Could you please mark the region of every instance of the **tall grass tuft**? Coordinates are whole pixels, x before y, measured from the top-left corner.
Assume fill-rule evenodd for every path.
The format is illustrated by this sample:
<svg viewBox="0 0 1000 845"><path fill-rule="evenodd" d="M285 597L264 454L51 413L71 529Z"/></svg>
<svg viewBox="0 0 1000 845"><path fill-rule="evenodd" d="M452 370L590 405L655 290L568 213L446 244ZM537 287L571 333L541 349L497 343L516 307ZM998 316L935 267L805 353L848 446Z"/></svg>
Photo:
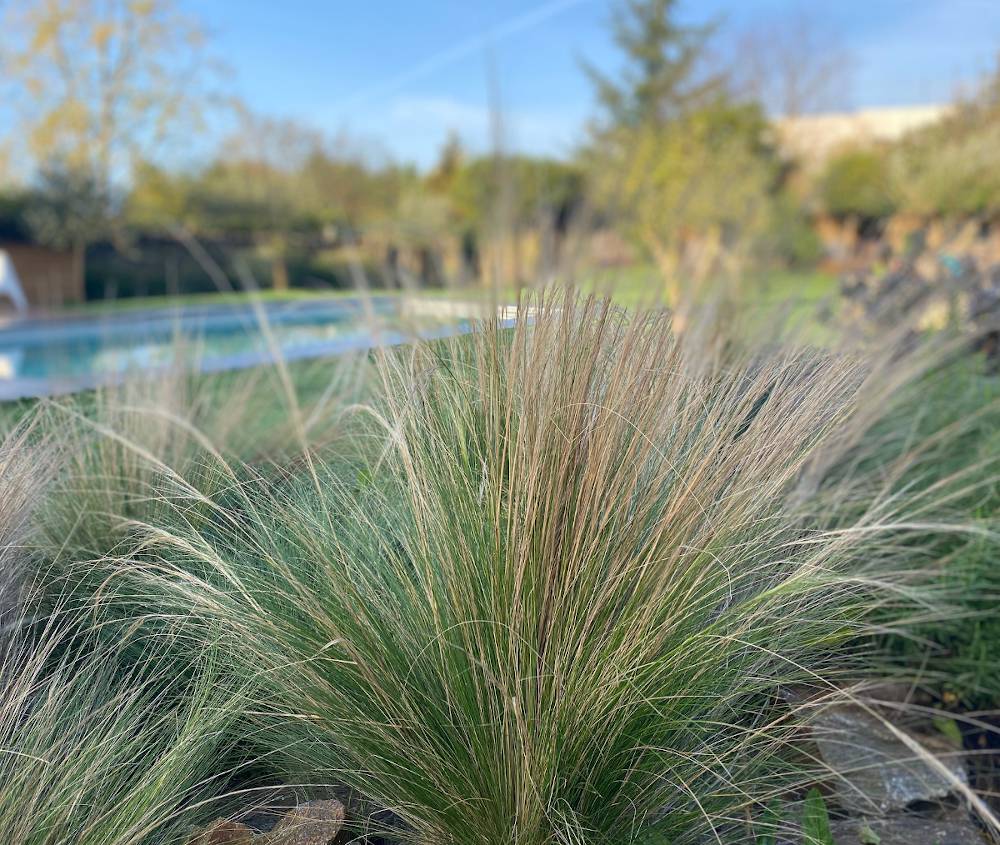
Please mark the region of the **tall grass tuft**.
<svg viewBox="0 0 1000 845"><path fill-rule="evenodd" d="M44 498L59 462L60 452L52 442L43 437L36 437L36 419L30 416L0 435L0 638L9 626L15 624L19 616L23 593L30 578L30 552L28 536L32 525L31 518Z"/></svg>
<svg viewBox="0 0 1000 845"><path fill-rule="evenodd" d="M85 602L95 589L90 574L103 579L107 569L100 561L111 555L124 553L134 543L133 522L158 523L174 518L177 501L190 502L193 493L209 498L223 495L250 474L280 475L298 470L302 455L315 451L342 455L344 409L365 395L364 362L347 357L337 362L302 362L289 372L284 365L225 374L199 375L180 368L159 374L157 380L129 379L122 384L49 402L38 415L38 428L60 445L65 459L39 513L35 539L41 564L49 564L48 580L83 577L85 585L78 591ZM187 516L206 518L206 508L199 505Z"/></svg>
<svg viewBox="0 0 1000 845"><path fill-rule="evenodd" d="M794 352L742 353L691 325L678 337L665 313L626 314L603 302L566 296L526 303L513 330L492 321L470 336L384 354L382 399L368 409L384 440L381 453L353 476L322 469L282 490L241 487L242 500L204 525L146 526L147 542L120 572L160 591L163 605L230 629L232 659L270 686L262 716L279 745L316 776L350 785L395 813L403 838L442 845L631 842L653 834L673 843L739 838L764 802L803 775L788 760L796 719L775 701L783 685L848 678L856 667L836 647L859 632L883 585L865 566L893 558L887 509L860 513L834 531L819 530L793 494L802 474L853 412L866 380L863 365L846 355Z"/></svg>
<svg viewBox="0 0 1000 845"><path fill-rule="evenodd" d="M128 630L111 641L99 635L102 618L95 604L84 614L81 602L71 606L58 601L59 587L46 582L35 531L56 476L67 468L65 446L46 433L39 415L29 415L0 442L0 622L0 841L14 845L45 845L68 842L84 845L134 845L141 842L184 843L194 823L210 812L208 804L226 786L227 764L240 764L231 728L239 697L203 642L200 660L190 662L184 675L172 672L169 637L149 636L149 629L133 613ZM38 597L49 592L49 615L40 615Z"/></svg>
<svg viewBox="0 0 1000 845"><path fill-rule="evenodd" d="M159 645L149 642L143 660L123 660L121 652L76 630L71 637L65 621L50 621L39 631L6 639L0 661L0 840L11 845L41 845L70 842L80 845L134 845L138 843L186 843L193 829L219 810L215 800L225 789L230 767L238 766L231 729L236 699L224 696L224 678L208 660L195 677L183 680L160 671Z"/></svg>
<svg viewBox="0 0 1000 845"><path fill-rule="evenodd" d="M881 619L889 632L886 671L901 671L941 692L943 688L970 707L986 710L1000 706L1000 676L993 657L1000 646L1000 628L995 611L1000 595L1000 574L994 564L1000 547L1000 387L995 378L982 373L982 361L966 356L948 359L901 387L893 402L883 403L880 415L827 464L815 494L817 506L844 522L877 500L901 503L908 519L923 526L908 535L904 553L908 563L936 594L936 609L902 627L890 614ZM959 523L961 531L948 530Z"/></svg>

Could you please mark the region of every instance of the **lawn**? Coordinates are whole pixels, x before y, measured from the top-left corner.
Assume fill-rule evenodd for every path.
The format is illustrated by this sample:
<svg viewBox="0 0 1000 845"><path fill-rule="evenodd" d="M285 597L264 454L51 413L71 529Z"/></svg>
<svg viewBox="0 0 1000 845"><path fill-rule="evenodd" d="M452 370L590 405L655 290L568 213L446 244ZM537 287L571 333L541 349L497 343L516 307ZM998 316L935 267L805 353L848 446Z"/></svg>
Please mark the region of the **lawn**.
<svg viewBox="0 0 1000 845"><path fill-rule="evenodd" d="M315 298L351 298L359 295L356 290L297 289L281 290L265 289L252 293L240 291L149 297L132 297L113 300L96 300L65 308L64 312L78 314L102 314L140 309L245 303L254 299L266 302L300 301ZM817 271L776 271L750 280L738 292L738 300L749 306L763 305L771 307L791 302L806 306L817 304L836 293L836 277ZM617 302L630 307L652 304L662 297L662 283L655 268L646 263L589 274L578 282L581 293L595 293L611 295ZM460 299L475 299L485 296L496 296L502 302L515 302L517 295L516 287L509 287L497 294L477 287L461 288L428 288L418 291L419 295ZM393 290L377 290L371 292L380 296L397 295Z"/></svg>
<svg viewBox="0 0 1000 845"><path fill-rule="evenodd" d="M792 271L778 270L743 279L734 296L741 303L753 306L764 304L770 306L789 302L813 304L836 294L836 276L824 272L813 270ZM580 282L581 291L608 293L622 303L631 306L647 305L662 299L664 292L662 277L653 265L638 263L627 267L610 269L590 274Z"/></svg>

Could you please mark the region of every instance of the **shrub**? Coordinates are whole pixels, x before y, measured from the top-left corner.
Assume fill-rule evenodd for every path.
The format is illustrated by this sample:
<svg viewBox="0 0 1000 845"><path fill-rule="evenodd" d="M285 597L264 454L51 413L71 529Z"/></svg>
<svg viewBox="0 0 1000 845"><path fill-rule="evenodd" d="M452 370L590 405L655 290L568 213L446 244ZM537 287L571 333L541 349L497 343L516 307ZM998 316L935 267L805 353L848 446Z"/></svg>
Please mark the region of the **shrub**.
<svg viewBox="0 0 1000 845"><path fill-rule="evenodd" d="M804 209L790 196L782 195L775 199L767 231L761 236L759 251L766 263L777 263L783 267L791 269L805 269L815 267L823 257L823 245Z"/></svg>
<svg viewBox="0 0 1000 845"><path fill-rule="evenodd" d="M886 156L879 150L860 149L843 152L828 163L819 183L823 206L828 213L837 216L856 216L866 219L877 219L889 216L895 208L893 188Z"/></svg>

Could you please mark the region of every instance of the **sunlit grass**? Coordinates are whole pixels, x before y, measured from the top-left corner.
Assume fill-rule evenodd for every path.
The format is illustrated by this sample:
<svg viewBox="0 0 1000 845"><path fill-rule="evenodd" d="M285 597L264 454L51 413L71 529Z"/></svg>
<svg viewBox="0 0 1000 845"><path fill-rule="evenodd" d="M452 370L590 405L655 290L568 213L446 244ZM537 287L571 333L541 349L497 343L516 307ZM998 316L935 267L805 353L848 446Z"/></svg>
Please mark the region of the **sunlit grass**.
<svg viewBox="0 0 1000 845"><path fill-rule="evenodd" d="M284 487L245 487L208 528L191 521L149 530L143 555L120 563L120 578L160 595L163 607L230 631L236 673L259 672L270 687L271 717L262 717L290 762L329 780L348 784L404 819L407 839L445 843L629 841L653 829L672 842L700 841L707 833L731 838L783 784L801 783L802 771L791 764L795 717L774 705L777 690L797 682L822 686L863 677L866 667L838 647L867 630L866 617L882 603L903 607L891 575L898 541L909 531L894 500L873 499L835 532L824 531L796 498L797 481L850 419L869 377L861 362L829 353L740 353L694 327L678 338L666 314L629 315L606 304L556 299L508 332L489 325L476 335L388 355L381 368L385 388L369 412L385 447L350 477L320 466Z"/></svg>
<svg viewBox="0 0 1000 845"><path fill-rule="evenodd" d="M62 841L87 845L133 845L138 842L185 843L198 823L203 823L226 804L211 804L225 788L230 768L240 764L231 753L237 738L229 731L238 708L226 697L223 677L209 665L200 667L194 679L181 679L158 670L157 644L151 642L125 662L121 651L81 634L69 636L55 620L36 634L22 633L7 637L0 660L0 784L0 839L12 845L46 845Z"/></svg>
<svg viewBox="0 0 1000 845"><path fill-rule="evenodd" d="M470 335L380 351L371 358L207 378L180 374L27 408L0 453L0 559L24 576L8 611L32 622L8 641L6 720L8 807L34 801L57 837L84 830L83 842L179 842L224 791L233 767L259 756L272 781L338 784L393 813L392 836L429 845L585 843L747 841L771 799L810 784L819 772L801 748L800 716L778 693L793 685L826 694L864 678L954 672L976 693L990 690L988 655L996 636L982 610L992 601L995 411L974 361L951 370L934 344L900 359L898 349L820 349L781 340L780 325L755 342L753 320L731 323L725 310L695 311L679 333L669 315L551 292L527 302L513 330L490 320ZM25 845L48 840L0 804L0 832ZM939 648L930 664L920 650L937 637L943 647L968 638L955 662ZM22 685L45 695L17 698Z"/></svg>

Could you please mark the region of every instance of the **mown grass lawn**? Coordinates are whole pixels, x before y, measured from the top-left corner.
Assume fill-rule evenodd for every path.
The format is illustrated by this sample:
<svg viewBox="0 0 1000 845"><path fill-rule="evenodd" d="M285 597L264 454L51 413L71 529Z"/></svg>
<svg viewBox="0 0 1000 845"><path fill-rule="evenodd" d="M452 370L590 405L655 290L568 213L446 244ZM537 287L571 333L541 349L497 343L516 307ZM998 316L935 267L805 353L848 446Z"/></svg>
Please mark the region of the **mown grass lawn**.
<svg viewBox="0 0 1000 845"><path fill-rule="evenodd" d="M759 311L769 316L779 309L792 320L809 320L814 317L817 307L836 293L836 276L819 271L775 271L748 278L737 288L726 288L726 294L740 307L752 313ZM65 307L51 313L72 316L100 316L149 309L246 304L252 301L271 302L293 302L314 299L350 299L364 294L352 289L341 290L292 288L287 290L264 289L252 293L240 291L97 300ZM663 301L664 285L654 266L644 263L590 273L577 281L580 292L609 296L616 302L627 307L649 306ZM518 299L517 287L510 286L498 290L476 286L427 288L415 292L421 296L462 300L494 300L508 305ZM380 297L401 295L400 290L372 289L369 293Z"/></svg>

